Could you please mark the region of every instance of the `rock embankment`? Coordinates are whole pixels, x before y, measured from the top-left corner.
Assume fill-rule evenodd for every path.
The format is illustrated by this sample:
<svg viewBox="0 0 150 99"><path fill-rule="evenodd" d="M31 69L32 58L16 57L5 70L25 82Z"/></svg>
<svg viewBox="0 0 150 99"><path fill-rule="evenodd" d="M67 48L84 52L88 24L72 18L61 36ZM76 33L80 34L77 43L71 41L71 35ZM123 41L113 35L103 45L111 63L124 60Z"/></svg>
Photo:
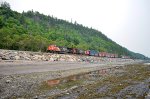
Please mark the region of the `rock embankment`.
<svg viewBox="0 0 150 99"><path fill-rule="evenodd" d="M47 53L39 52L24 51L8 50L4 50L0 49L0 60L22 60L37 61L78 61L77 57L76 57L72 55L60 54L62 55L58 54Z"/></svg>
<svg viewBox="0 0 150 99"><path fill-rule="evenodd" d="M80 55L66 54L62 54L48 53L38 52L24 51L8 50L6 50L0 49L0 61L5 60L10 60L14 61L16 60L31 61L65 61L80 62L99 62L103 63L110 62L128 62L129 64L130 60L132 62L135 61L131 59L127 59L113 58L106 58L96 57L90 56Z"/></svg>

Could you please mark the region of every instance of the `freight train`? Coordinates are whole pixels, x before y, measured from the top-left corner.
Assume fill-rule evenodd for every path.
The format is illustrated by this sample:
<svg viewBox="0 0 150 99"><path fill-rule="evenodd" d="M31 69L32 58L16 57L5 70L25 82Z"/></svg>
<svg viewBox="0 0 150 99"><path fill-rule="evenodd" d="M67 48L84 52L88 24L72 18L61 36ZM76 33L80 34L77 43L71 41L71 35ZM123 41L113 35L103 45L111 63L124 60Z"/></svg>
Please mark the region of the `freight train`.
<svg viewBox="0 0 150 99"><path fill-rule="evenodd" d="M49 45L47 49L47 52L55 53L64 54L68 54L66 53L70 54L74 54L85 55L92 56L103 57L114 58L118 58L118 54L114 54L106 52L101 52L94 50L87 50L85 51L80 49L74 48L70 48L59 46L53 45Z"/></svg>

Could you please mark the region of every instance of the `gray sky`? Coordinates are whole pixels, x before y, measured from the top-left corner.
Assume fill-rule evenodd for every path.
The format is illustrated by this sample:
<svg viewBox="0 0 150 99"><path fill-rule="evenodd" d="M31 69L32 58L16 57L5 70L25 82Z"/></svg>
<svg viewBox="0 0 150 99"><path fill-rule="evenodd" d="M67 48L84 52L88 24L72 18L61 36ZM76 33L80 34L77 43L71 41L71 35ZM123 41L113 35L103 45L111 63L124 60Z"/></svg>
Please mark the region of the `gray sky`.
<svg viewBox="0 0 150 99"><path fill-rule="evenodd" d="M144 54L145 55L150 57L150 47L149 45L150 41L149 36L150 38L150 0L0 0L1 1L6 1L10 4L12 9L19 12L31 10L37 11L44 14L48 15L52 15L60 19L62 19L70 21L76 21L80 24L82 24L85 26L92 27L102 32L114 41L132 51Z"/></svg>

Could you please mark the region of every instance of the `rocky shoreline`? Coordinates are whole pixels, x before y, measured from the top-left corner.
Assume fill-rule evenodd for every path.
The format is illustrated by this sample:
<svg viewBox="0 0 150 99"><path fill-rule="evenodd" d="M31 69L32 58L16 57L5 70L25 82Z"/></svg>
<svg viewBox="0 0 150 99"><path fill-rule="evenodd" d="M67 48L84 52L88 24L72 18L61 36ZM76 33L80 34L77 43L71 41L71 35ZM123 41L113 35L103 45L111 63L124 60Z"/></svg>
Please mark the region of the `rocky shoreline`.
<svg viewBox="0 0 150 99"><path fill-rule="evenodd" d="M35 63L41 63L41 64L45 62L51 62L55 61L57 64L57 61L64 62L73 62L86 63L86 65L95 64L99 64L99 66L91 67L82 67L74 69L64 70L51 71L43 72L36 72L20 74L6 75L0 74L0 99L25 99L27 98L32 99L46 99L50 96L49 95L53 93L54 94L61 93L60 90L58 90L56 91L57 88L51 92L48 92L48 96L46 96L46 94L41 93L39 89L39 86L41 86L42 82L46 81L51 79L62 78L72 75L80 74L81 73L85 73L93 71L98 70L109 67L116 68L119 66L122 66L120 67L130 64L140 63L143 61L139 60L126 59L114 58L103 58L90 56L78 55L60 54L44 53L38 52L22 51L8 50L4 50L0 49L0 65L5 66L7 66L7 64L27 64L23 66L29 65L26 63L34 63L35 67L36 66Z"/></svg>
<svg viewBox="0 0 150 99"><path fill-rule="evenodd" d="M94 97L96 96L92 96L94 93L89 92L95 88L95 89L97 93L101 92L106 94L106 96L99 96L99 94L97 97L107 97L107 93L110 99L116 99L113 97L120 97L118 98L129 97L136 98L140 97L144 97L147 99L149 99L149 84L150 80L149 75L150 75L149 70L149 65L146 65L144 68L146 68L146 72L142 70L143 67L139 67L133 64L134 65L128 65L121 67L116 67L112 68L112 71L103 74L97 75L97 72L93 72L101 69L99 67L91 68L84 68L68 70L56 71L52 72L52 71L48 72L34 73L24 74L4 75L0 75L0 99L52 99L65 99L69 96L69 99L75 99L78 97L82 97L82 95L86 98L80 98L83 99L88 98L86 97L86 93L90 93L88 95L91 93L90 97ZM52 87L48 85L47 85L46 81L59 78L64 79L68 78L71 75L77 75L81 73L84 74L88 73L88 74L90 78L83 80L85 79L82 77L78 77L83 79L76 80L72 79L73 81L60 84L60 85ZM117 89L112 87L116 87L120 88L119 86L123 87L123 90L122 87L118 93L114 94L108 93L110 89L115 91ZM94 85L98 83L96 82L101 82L103 86L98 85L97 87ZM131 92L138 96L131 96L129 93ZM142 72L136 70L136 68L139 68ZM131 67L132 66L132 70L134 70L132 73L130 69ZM125 85L128 84L128 86ZM128 79L125 78L127 77Z"/></svg>

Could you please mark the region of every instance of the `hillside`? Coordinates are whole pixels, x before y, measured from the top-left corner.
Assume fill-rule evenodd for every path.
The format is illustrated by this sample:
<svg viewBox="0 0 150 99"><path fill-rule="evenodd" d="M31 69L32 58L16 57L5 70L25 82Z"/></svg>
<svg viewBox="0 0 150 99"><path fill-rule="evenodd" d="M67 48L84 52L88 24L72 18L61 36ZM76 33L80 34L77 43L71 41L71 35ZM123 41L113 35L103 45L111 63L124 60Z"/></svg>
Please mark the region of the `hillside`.
<svg viewBox="0 0 150 99"><path fill-rule="evenodd" d="M107 37L101 32L97 30L90 28L84 26L75 22L75 23L68 22L64 20L58 19L56 17L44 15L38 12L31 11L19 13L15 11L12 11L9 4L5 2L1 3L0 12L0 49L8 49L19 50L40 51L46 51L47 46L50 44L55 44L59 46L73 47L78 48L85 50L92 49L100 51L104 51L112 53L116 53L120 55L127 55L132 57L133 58L138 58L143 59L147 58L144 55L132 52L125 48L119 45Z"/></svg>

